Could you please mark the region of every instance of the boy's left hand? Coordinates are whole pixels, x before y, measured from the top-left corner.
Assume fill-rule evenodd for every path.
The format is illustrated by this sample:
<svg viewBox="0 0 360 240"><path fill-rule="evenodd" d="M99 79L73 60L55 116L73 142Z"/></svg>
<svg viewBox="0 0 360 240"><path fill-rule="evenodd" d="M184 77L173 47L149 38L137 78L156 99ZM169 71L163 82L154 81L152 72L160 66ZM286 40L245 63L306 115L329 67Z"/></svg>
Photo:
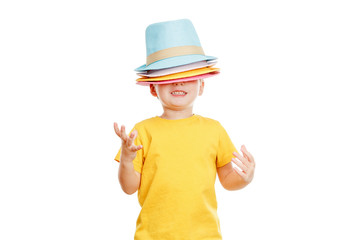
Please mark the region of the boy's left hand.
<svg viewBox="0 0 360 240"><path fill-rule="evenodd" d="M234 167L235 171L242 177L247 184L249 184L252 180L254 176L255 164L254 158L247 150L243 144L241 147L241 151L244 155L242 157L239 153L235 152L232 154L237 158L232 158L232 162L237 165L240 169L240 171L238 168Z"/></svg>

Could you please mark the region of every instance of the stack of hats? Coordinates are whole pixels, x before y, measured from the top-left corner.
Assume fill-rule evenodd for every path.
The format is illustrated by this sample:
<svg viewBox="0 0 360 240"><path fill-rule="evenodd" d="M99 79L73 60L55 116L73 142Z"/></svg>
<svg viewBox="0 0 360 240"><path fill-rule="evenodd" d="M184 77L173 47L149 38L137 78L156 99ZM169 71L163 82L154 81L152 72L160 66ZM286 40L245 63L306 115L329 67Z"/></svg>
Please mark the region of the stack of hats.
<svg viewBox="0 0 360 240"><path fill-rule="evenodd" d="M162 22L149 25L146 30L146 41L147 59L146 63L135 70L141 78L137 79L137 84L147 86L151 84L167 84L177 82L184 82L207 78L219 74L219 68L212 68L216 63L216 57L208 56L205 55L194 27L190 20L186 19L181 20Z"/></svg>

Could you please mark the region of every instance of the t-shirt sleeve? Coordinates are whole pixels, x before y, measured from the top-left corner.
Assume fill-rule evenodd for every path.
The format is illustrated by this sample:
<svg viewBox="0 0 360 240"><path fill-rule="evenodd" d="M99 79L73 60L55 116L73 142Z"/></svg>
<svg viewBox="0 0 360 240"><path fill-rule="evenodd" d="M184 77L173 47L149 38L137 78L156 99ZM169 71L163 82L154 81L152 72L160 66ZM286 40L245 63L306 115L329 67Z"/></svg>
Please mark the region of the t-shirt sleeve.
<svg viewBox="0 0 360 240"><path fill-rule="evenodd" d="M141 173L142 172L143 160L144 153L143 148L139 150L138 150L135 158L133 161L134 168L137 172ZM140 145L144 146L141 140L141 136L139 130L137 130L138 132L138 134L134 141L135 146L136 145ZM120 162L121 148L120 148L116 155L114 159L115 161ZM134 127L129 134L130 135L133 130L137 128Z"/></svg>
<svg viewBox="0 0 360 240"><path fill-rule="evenodd" d="M232 153L237 151L231 140L226 131L220 123L219 124L219 139L217 155L216 164L217 167L221 167L225 165L230 162L232 161L230 160L234 157Z"/></svg>

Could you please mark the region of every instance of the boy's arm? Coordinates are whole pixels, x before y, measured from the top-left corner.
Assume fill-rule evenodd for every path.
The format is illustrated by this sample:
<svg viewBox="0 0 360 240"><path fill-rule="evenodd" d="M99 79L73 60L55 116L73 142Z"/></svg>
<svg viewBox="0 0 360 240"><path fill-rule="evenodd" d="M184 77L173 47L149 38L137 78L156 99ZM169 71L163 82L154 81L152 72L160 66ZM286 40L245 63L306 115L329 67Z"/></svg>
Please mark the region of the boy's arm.
<svg viewBox="0 0 360 240"><path fill-rule="evenodd" d="M121 156L118 174L118 178L121 186L123 190L125 193L130 195L136 192L140 186L141 174L134 170L134 167L132 161L128 161L124 159Z"/></svg>
<svg viewBox="0 0 360 240"><path fill-rule="evenodd" d="M238 190L246 186L247 185L240 175L236 173L233 167L231 162L229 162L229 163L221 167L217 168L217 171L220 182L225 189L230 191L237 190Z"/></svg>
<svg viewBox="0 0 360 240"><path fill-rule="evenodd" d="M121 130L119 130L117 123L114 123L114 128L115 132L122 140L122 145L121 149L119 169L118 174L118 178L121 186L124 192L130 195L136 192L140 185L141 178L141 174L135 171L134 168L133 161L135 158L138 150L142 149L141 145L136 146L134 143L134 139L135 139L137 135L137 131L135 130L128 136L126 135L125 130L125 126L121 126Z"/></svg>
<svg viewBox="0 0 360 240"><path fill-rule="evenodd" d="M221 167L217 168L218 175L220 182L225 189L230 190L238 190L248 185L252 180L254 175L255 165L254 159L252 155L247 151L244 145L241 148L243 156L235 152L232 154L237 158L233 158L231 162ZM233 162L241 169L233 168L232 163Z"/></svg>

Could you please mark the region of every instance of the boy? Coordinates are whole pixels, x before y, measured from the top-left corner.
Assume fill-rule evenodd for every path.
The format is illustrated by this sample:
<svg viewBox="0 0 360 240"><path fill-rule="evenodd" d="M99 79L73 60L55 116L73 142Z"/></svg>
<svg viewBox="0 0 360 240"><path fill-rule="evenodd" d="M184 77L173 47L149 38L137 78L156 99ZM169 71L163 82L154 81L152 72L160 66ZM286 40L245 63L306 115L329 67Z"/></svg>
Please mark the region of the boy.
<svg viewBox="0 0 360 240"><path fill-rule="evenodd" d="M169 74L172 82L164 84L154 81L150 86L150 91L153 96L158 98L163 108L163 114L137 123L128 137L123 126L119 129L117 123L113 123L115 131L122 141L122 146L114 160L120 161L118 178L123 191L128 194L132 194L138 191L139 204L142 208L138 218L136 227L135 240L157 239L161 240L166 239L222 239L217 212L217 205L214 186L216 178L216 171L223 187L228 190L235 190L243 188L253 180L255 165L253 156L242 145L241 150L243 156L237 152L228 135L220 123L214 120L193 114L193 105L197 97L202 95L204 88L204 79L192 80L185 78L178 78L174 80L175 75ZM170 22L160 23L161 30L156 30L157 33L167 27L166 34L172 33L164 39L171 42L171 37L177 41L179 37L173 36L180 32L182 37L190 34L180 31L183 26L187 29L192 26L187 19ZM190 51L183 55L165 53L166 58L160 59L167 61L171 58L182 58L184 64L184 56L197 54ZM175 59L170 59L172 63L167 63L168 69L180 66L179 62L171 66ZM241 170L232 167L232 162L236 164ZM181 46L190 46L187 42ZM153 63L149 63L144 67L148 67ZM149 72L154 69L144 69ZM156 42L160 41L157 35ZM148 83L152 80L147 78ZM158 59L155 63L159 64Z"/></svg>

